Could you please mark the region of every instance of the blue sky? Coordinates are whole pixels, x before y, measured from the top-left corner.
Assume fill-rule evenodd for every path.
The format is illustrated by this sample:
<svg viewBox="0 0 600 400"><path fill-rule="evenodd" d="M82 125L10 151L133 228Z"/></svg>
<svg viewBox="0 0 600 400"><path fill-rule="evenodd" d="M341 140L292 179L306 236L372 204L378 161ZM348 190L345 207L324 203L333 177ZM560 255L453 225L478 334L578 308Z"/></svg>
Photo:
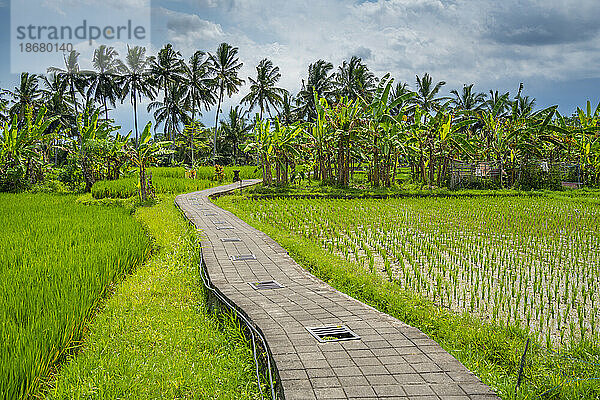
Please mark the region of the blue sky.
<svg viewBox="0 0 600 400"><path fill-rule="evenodd" d="M461 88L463 83L474 83L477 90L486 92L490 89L515 92L521 82L525 82L525 94L536 98L539 107L557 104L561 113L570 114L589 99L596 104L600 101L600 16L600 2L596 0L506 0L499 2L492 0L376 0L370 1L344 0L153 0L151 4L152 38L151 53L169 41L187 58L196 50L213 51L223 40L240 48L240 60L245 63L240 75L245 79L254 75L254 68L260 59L267 57L280 67L282 75L281 85L293 93L297 92L307 74L307 66L321 57L337 66L355 54L361 57L379 77L388 71L398 80L408 82L414 89L415 75L429 72L435 80L447 80L445 92ZM9 72L10 4L8 0L0 0L0 55L0 86L13 88L18 78ZM126 103L110 113L125 130L131 129L132 121L130 106ZM42 5L66 6L71 0L39 0ZM245 85L238 96L226 101L225 108L237 104L249 87ZM110 4L116 0L80 0L92 4ZM204 113L203 120L208 124L214 117L214 109ZM146 112L141 112L140 121L150 119ZM115 3L134 3L141 0L121 0Z"/></svg>

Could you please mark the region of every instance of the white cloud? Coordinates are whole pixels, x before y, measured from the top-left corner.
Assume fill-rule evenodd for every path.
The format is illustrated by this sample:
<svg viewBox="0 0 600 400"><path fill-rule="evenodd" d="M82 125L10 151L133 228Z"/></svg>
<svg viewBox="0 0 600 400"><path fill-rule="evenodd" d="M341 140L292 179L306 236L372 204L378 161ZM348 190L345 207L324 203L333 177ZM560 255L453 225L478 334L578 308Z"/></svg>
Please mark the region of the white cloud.
<svg viewBox="0 0 600 400"><path fill-rule="evenodd" d="M565 80L599 77L600 51L599 32L588 21L600 15L600 3L596 0L507 0L500 3L493 0L380 0L363 2L358 0L291 0L284 3L274 0L172 0L169 5L177 10L158 7L153 8L154 44L158 47L169 41L188 59L195 50L214 51L221 42L227 42L239 48L239 56L244 65L240 73L243 80L255 75L255 67L262 57L271 59L281 70L281 85L294 93L299 90L309 64L321 58L332 62L336 67L353 55L363 56L370 69L380 76L388 72L413 86L416 74L431 73L434 79L448 81L448 87L461 87L463 83L476 83L481 90L491 88L499 82L513 83L529 79ZM239 94L223 103L224 114L247 93L248 85L244 85ZM566 37L563 31L572 29L575 35L581 25L587 28L577 40ZM214 110L205 115L204 121L214 121ZM550 20L562 28L542 26ZM502 32L502 26L514 31Z"/></svg>

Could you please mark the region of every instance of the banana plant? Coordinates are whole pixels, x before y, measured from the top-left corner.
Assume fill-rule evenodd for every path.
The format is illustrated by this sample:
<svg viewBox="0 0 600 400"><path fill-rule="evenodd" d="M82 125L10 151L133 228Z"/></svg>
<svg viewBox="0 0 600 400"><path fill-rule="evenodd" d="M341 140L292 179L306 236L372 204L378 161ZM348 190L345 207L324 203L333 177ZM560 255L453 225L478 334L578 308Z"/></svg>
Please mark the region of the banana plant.
<svg viewBox="0 0 600 400"><path fill-rule="evenodd" d="M294 160L299 154L298 146L301 141L303 130L301 126L297 124L287 126L280 124L279 118L276 117L273 124L273 129L270 133L272 147L276 165L276 174L277 182L287 184L288 182L288 171L290 164L295 166Z"/></svg>
<svg viewBox="0 0 600 400"><path fill-rule="evenodd" d="M251 136L243 149L244 152L256 152L263 171L263 185L269 185L272 183L271 160L273 152L273 148L270 121L263 121L257 113L255 121L256 120Z"/></svg>
<svg viewBox="0 0 600 400"><path fill-rule="evenodd" d="M48 132L51 125L58 117L46 118L46 107L41 107L34 119L32 108L28 108L25 112L25 124L20 124L17 115L13 117L11 123L5 122L0 133L0 179L6 177L11 190L16 190L19 183L24 179L32 181L44 178L42 169L46 161L46 155L43 147L56 137L56 132Z"/></svg>
<svg viewBox="0 0 600 400"><path fill-rule="evenodd" d="M154 195L152 187L152 179L151 175L147 178L146 173L147 168L154 162L158 156L172 154L174 150L167 148L173 143L170 141L153 141L151 133L151 122L148 122L145 127L141 135L137 148L133 147L129 148L130 159L138 169L139 175L139 185L140 191L139 193L141 201L144 202L150 197Z"/></svg>
<svg viewBox="0 0 600 400"><path fill-rule="evenodd" d="M327 100L324 98L319 98L316 92L313 94L316 108L316 117L314 122L312 123L308 132L308 136L312 141L315 148L316 158L316 162L318 166L318 178L323 182L329 181L331 179L330 172L330 166L327 160L327 147L329 142L331 141L332 133L326 117L327 111L329 107Z"/></svg>
<svg viewBox="0 0 600 400"><path fill-rule="evenodd" d="M358 100L350 100L344 97L340 99L334 107L327 107L326 118L331 127L333 136L332 141L334 144L337 155L337 175L336 180L338 185L344 186L348 186L350 178L350 171L352 147L357 144L360 138L359 134L363 108L361 104Z"/></svg>

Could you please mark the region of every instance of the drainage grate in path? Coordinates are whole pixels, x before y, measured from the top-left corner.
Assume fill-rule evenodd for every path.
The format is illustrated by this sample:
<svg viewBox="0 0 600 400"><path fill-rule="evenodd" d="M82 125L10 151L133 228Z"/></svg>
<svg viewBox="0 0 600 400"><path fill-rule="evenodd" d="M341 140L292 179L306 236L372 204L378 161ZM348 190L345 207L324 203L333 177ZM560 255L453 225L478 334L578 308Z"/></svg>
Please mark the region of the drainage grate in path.
<svg viewBox="0 0 600 400"><path fill-rule="evenodd" d="M220 238L221 241L225 243L230 242L241 242L241 239L239 238L234 237L230 237L228 238Z"/></svg>
<svg viewBox="0 0 600 400"><path fill-rule="evenodd" d="M246 254L244 255L234 255L230 256L231 260L234 261L241 261L256 260L256 256L253 254Z"/></svg>
<svg viewBox="0 0 600 400"><path fill-rule="evenodd" d="M361 338L346 326L323 326L321 327L305 327L318 341L323 343L328 342L351 340L356 340Z"/></svg>
<svg viewBox="0 0 600 400"><path fill-rule="evenodd" d="M248 284L254 289L257 290L262 290L277 289L285 287L273 279L268 281L252 282Z"/></svg>
<svg viewBox="0 0 600 400"><path fill-rule="evenodd" d="M227 226L216 226L217 231L218 230L233 229L234 229L234 227L229 225L225 225Z"/></svg>

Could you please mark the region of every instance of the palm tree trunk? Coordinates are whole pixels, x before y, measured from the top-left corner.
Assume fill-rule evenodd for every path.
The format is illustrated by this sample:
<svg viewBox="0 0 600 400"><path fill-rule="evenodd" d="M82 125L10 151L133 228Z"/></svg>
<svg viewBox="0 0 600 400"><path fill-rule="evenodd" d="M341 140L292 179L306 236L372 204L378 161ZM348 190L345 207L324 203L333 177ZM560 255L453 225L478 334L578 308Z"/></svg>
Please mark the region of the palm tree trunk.
<svg viewBox="0 0 600 400"><path fill-rule="evenodd" d="M77 116L77 105L74 88L74 85L71 76L70 85L70 89L74 107L75 116Z"/></svg>
<svg viewBox="0 0 600 400"><path fill-rule="evenodd" d="M192 169L194 166L194 146L195 126L194 122L195 120L195 109L196 103L194 97L192 100L192 121L191 144L190 142L191 148L191 163Z"/></svg>
<svg viewBox="0 0 600 400"><path fill-rule="evenodd" d="M132 88L132 92L133 96L132 95L134 113L134 117L135 135L136 133L135 140L135 144L137 148L139 137L138 130L137 111L137 96L134 88Z"/></svg>
<svg viewBox="0 0 600 400"><path fill-rule="evenodd" d="M220 93L218 103L218 107L216 112L215 121L214 139L213 148L213 166L217 165L216 164L217 139L217 130L221 103L222 101L224 88L223 87L223 83L221 83L220 89Z"/></svg>

